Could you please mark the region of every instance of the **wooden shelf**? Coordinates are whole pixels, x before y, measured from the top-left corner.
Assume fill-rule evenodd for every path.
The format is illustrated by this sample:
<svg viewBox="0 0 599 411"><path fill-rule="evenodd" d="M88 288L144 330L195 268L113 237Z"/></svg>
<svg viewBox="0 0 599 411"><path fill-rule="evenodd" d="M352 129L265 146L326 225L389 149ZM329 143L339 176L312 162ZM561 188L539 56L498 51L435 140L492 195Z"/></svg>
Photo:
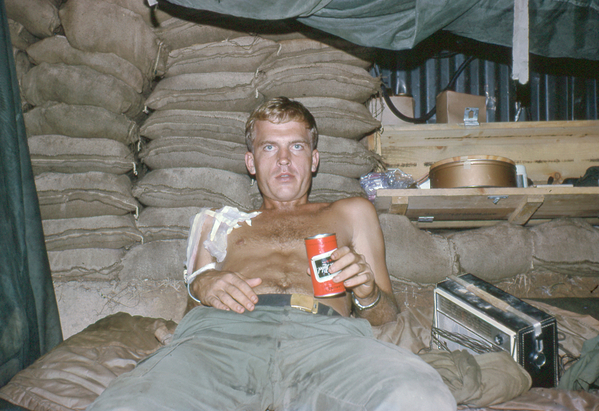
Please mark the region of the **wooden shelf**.
<svg viewBox="0 0 599 411"><path fill-rule="evenodd" d="M381 155L390 168L398 168L418 180L427 174L431 165L435 162L455 156L476 155L495 155L509 158L515 162L526 166L528 177L538 184L546 184L550 176L558 181L562 178L577 178L583 175L587 168L599 164L599 121L593 120L579 121L526 122L482 123L478 126L466 126L462 124L438 124L387 126L380 132L368 137L369 148Z"/></svg>
<svg viewBox="0 0 599 411"><path fill-rule="evenodd" d="M405 215L421 228L467 228L487 226L503 221L521 225L531 225L561 217L574 217L587 219L591 224L599 224L599 187L567 187L557 185L545 187L511 188L482 188L378 190L374 206L380 211Z"/></svg>

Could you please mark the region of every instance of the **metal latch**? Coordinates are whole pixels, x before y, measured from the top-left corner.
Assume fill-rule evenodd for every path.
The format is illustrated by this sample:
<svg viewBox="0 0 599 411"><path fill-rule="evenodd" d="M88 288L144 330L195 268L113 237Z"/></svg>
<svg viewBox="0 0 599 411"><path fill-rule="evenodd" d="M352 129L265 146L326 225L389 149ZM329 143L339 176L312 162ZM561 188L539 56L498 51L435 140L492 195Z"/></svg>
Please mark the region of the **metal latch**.
<svg viewBox="0 0 599 411"><path fill-rule="evenodd" d="M495 196L489 196L487 197L488 199L493 201L493 204L498 204L498 202L502 199L506 199L509 197L506 195L499 195Z"/></svg>
<svg viewBox="0 0 599 411"><path fill-rule="evenodd" d="M434 220L434 216L419 216L418 218L418 222L425 222L432 223Z"/></svg>
<svg viewBox="0 0 599 411"><path fill-rule="evenodd" d="M464 122L465 126L479 126L478 118L479 114L479 108L467 107L464 111Z"/></svg>

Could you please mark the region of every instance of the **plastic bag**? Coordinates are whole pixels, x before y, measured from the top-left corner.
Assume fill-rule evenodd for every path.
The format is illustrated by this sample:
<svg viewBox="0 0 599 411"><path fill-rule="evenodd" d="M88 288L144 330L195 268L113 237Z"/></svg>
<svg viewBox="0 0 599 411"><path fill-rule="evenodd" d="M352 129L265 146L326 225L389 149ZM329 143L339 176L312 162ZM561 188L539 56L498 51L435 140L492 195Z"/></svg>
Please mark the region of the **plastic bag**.
<svg viewBox="0 0 599 411"><path fill-rule="evenodd" d="M374 201L376 197L376 191L380 189L402 189L409 188L415 185L416 182L411 175L405 173L399 169L390 169L386 172L372 172L361 176L360 183L363 189L366 193L370 201Z"/></svg>

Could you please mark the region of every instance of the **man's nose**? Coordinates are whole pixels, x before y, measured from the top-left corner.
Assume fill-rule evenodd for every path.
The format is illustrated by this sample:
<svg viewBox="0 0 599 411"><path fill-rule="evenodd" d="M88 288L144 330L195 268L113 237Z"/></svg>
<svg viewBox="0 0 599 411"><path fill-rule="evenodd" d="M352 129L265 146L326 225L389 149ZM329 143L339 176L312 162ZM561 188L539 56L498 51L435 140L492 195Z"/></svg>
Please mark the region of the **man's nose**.
<svg viewBox="0 0 599 411"><path fill-rule="evenodd" d="M289 150L284 149L279 151L278 162L279 165L289 165L290 161L290 155Z"/></svg>

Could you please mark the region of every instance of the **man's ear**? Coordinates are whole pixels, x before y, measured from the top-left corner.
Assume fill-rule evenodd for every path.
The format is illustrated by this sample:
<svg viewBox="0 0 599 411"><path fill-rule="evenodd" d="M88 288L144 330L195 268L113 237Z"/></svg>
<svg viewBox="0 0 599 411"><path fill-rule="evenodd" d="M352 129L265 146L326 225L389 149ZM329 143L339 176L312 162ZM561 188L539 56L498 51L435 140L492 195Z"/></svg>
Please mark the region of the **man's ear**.
<svg viewBox="0 0 599 411"><path fill-rule="evenodd" d="M318 153L317 149L314 149L312 153L312 165L311 170L313 173L317 171L319 163L319 151Z"/></svg>
<svg viewBox="0 0 599 411"><path fill-rule="evenodd" d="M245 155L245 161L246 167L249 172L251 175L255 175L256 173L253 153L252 153L248 151Z"/></svg>

